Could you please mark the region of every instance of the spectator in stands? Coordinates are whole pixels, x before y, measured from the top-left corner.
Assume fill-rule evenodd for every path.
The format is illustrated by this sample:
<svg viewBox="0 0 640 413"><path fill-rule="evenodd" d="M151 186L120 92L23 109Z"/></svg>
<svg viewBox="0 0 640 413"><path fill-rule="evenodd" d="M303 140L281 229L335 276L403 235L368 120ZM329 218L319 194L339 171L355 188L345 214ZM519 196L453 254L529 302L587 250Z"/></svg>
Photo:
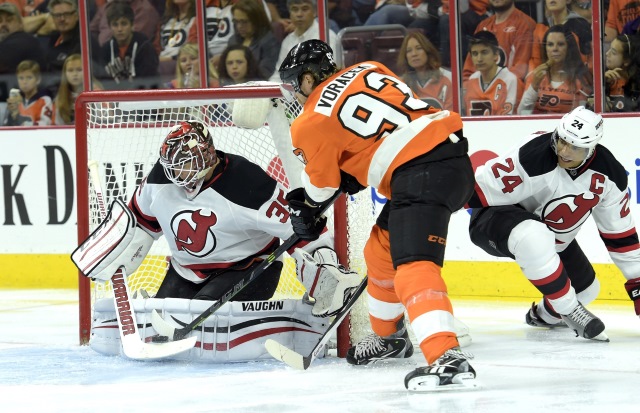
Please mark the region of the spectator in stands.
<svg viewBox="0 0 640 413"><path fill-rule="evenodd" d="M19 63L16 70L17 78L20 94L11 96L7 100L7 113L3 124L6 126L32 126L51 125L52 109L52 101L45 89L39 87L41 81L40 66L36 61L30 60L26 60Z"/></svg>
<svg viewBox="0 0 640 413"><path fill-rule="evenodd" d="M268 9L271 16L271 21L276 24L280 26L280 31L285 34L291 33L295 28L292 23L289 15L289 11L287 5L287 0L265 0Z"/></svg>
<svg viewBox="0 0 640 413"><path fill-rule="evenodd" d="M420 32L410 32L404 40L400 49L397 66L402 79L418 97L435 107L443 109L452 110L453 106L451 73L441 67L440 56L435 46Z"/></svg>
<svg viewBox="0 0 640 413"><path fill-rule="evenodd" d="M96 37L100 46L104 45L111 39L113 34L107 18L107 10L114 4L120 2L127 2L133 10L134 14L134 22L133 31L144 34L152 43L156 49L156 53L160 51L159 35L160 27L160 15L155 7L147 0L107 0L103 5L98 8L96 13L90 23L90 31L92 36Z"/></svg>
<svg viewBox="0 0 640 413"><path fill-rule="evenodd" d="M169 88L200 88L200 81L199 70L200 70L198 45L193 43L185 43L178 52L176 70L176 77L166 86ZM219 81L217 72L209 60L208 66L209 76L209 87L219 87Z"/></svg>
<svg viewBox="0 0 640 413"><path fill-rule="evenodd" d="M54 73L61 73L65 61L68 56L81 52L79 19L77 5L77 0L52 0L48 2L49 13L55 25L55 31L51 33L47 40L47 45L45 54L46 66L46 71ZM97 56L99 51L99 47L96 41L92 41L90 47L90 51L93 56Z"/></svg>
<svg viewBox="0 0 640 413"><path fill-rule="evenodd" d="M416 7L422 6L423 2L422 0L413 0L409 1L405 0L377 0L376 3L375 10L364 23L365 26L373 25L394 24L399 24L404 26L408 26L413 22L415 14L414 3Z"/></svg>
<svg viewBox="0 0 640 413"><path fill-rule="evenodd" d="M626 112L638 110L638 98L640 94L640 83L638 83L640 72L640 37L636 35L628 35L624 34L618 36L612 41L609 49L606 53L606 70L604 74L605 88L605 111L610 112Z"/></svg>
<svg viewBox="0 0 640 413"><path fill-rule="evenodd" d="M592 67L592 53L591 49L592 43L591 23L569 9L568 5L571 4L572 0L545 0L546 21L548 24L542 23L538 23L535 28L533 36L533 44L529 66L529 71L532 71L542 63L542 40L549 27L556 25L563 25L575 35L579 45L583 61Z"/></svg>
<svg viewBox="0 0 640 413"><path fill-rule="evenodd" d="M167 0L160 31L160 39L161 51L159 55L160 61L175 61L182 46L187 44L188 34L195 21L195 0Z"/></svg>
<svg viewBox="0 0 640 413"><path fill-rule="evenodd" d="M248 47L240 45L230 46L224 50L221 56L220 74L220 85L224 86L242 83L249 81L261 80L258 70L258 66L251 51Z"/></svg>
<svg viewBox="0 0 640 413"><path fill-rule="evenodd" d="M23 21L19 10L14 4L8 3L2 3L0 6L0 74L14 74L19 63L25 60L32 60L37 62L41 65L43 62L42 56L43 56L42 50L37 39L23 30Z"/></svg>
<svg viewBox="0 0 640 413"><path fill-rule="evenodd" d="M107 74L119 84L123 81L131 84L136 78L156 76L157 72L159 59L153 46L149 40L144 34L134 31L134 12L128 2L113 2L107 9L107 19L114 36L102 46L100 55Z"/></svg>
<svg viewBox="0 0 640 413"><path fill-rule="evenodd" d="M469 41L469 53L476 70L463 85L463 102L464 108L463 113L468 116L509 115L514 114L523 91L523 83L505 67L497 66L500 58L500 50L496 36L492 32L482 31L475 34Z"/></svg>
<svg viewBox="0 0 640 413"><path fill-rule="evenodd" d="M467 56L468 50L468 42L465 40L473 35L477 26L480 22L488 17L487 12L489 4L489 0L458 0L458 10L460 17L459 22L460 26L461 48L461 56ZM439 47L440 53L445 67L450 67L450 45L448 0L441 0L443 6L438 9ZM411 25L416 28L416 23L418 19Z"/></svg>
<svg viewBox="0 0 640 413"><path fill-rule="evenodd" d="M536 24L533 19L515 7L514 0L489 0L490 7L494 14L480 23L476 28L475 33L485 30L495 34L501 49L501 59L498 65L506 67L520 79L524 79L527 73L533 38L533 32ZM474 71L471 59L467 54L463 70L463 79L467 80Z"/></svg>
<svg viewBox="0 0 640 413"><path fill-rule="evenodd" d="M264 80L269 79L276 69L275 65L278 58L280 44L274 35L271 29L271 25L261 2L254 0L240 0L232 6L233 23L235 27L235 33L229 40L228 46L242 45L247 46L251 51L258 65L259 77Z"/></svg>
<svg viewBox="0 0 640 413"><path fill-rule="evenodd" d="M53 111L52 124L57 125L70 125L74 124L75 118L75 102L79 94L84 90L82 58L80 54L72 54L64 60L62 71L60 84L58 88L56 96L53 102ZM103 90L102 86L98 80L94 78L92 81L92 90Z"/></svg>
<svg viewBox="0 0 640 413"><path fill-rule="evenodd" d="M569 4L570 10L582 17L590 23L592 22L592 0L572 0Z"/></svg>
<svg viewBox="0 0 640 413"><path fill-rule="evenodd" d="M210 59L216 69L220 70L219 64L220 56L228 44L229 40L235 32L232 22L233 18L231 8L238 0L206 0L206 41ZM193 43L198 43L198 25L194 23L189 33L188 42Z"/></svg>
<svg viewBox="0 0 640 413"><path fill-rule="evenodd" d="M527 75L525 91L518 108L518 114L567 113L578 106L585 105L588 97L592 91L592 77L587 67L581 60L578 46L573 33L561 25L552 26L547 32L543 40L543 63Z"/></svg>
<svg viewBox="0 0 640 413"><path fill-rule="evenodd" d="M604 30L604 39L605 43L609 43L613 41L617 35L622 33L624 26L628 23L640 17L640 3L636 0L610 0Z"/></svg>
<svg viewBox="0 0 640 413"><path fill-rule="evenodd" d="M317 7L316 0L287 0L288 8L291 20L295 28L293 32L289 33L282 42L277 62L274 68L278 69L291 49L298 44L304 41L312 39L319 39L319 26L316 19ZM333 50L335 50L337 34L329 29L329 36L328 43ZM277 69L269 80L276 82L281 82Z"/></svg>

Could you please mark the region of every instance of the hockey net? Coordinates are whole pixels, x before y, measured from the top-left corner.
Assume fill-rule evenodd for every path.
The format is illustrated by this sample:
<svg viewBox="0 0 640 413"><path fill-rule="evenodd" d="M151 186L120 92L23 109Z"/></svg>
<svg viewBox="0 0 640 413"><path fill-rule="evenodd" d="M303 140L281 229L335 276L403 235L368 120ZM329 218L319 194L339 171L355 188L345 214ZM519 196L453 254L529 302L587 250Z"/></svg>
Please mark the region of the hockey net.
<svg viewBox="0 0 640 413"><path fill-rule="evenodd" d="M79 97L76 104L76 125L78 212L78 235L81 242L101 222L100 214L85 166L90 161L97 161L107 206L117 197L128 203L135 189L157 160L160 144L171 127L181 120L200 120L211 129L216 148L226 152L241 155L260 166L273 177L285 185L290 185L274 142L275 134L282 139L283 133L290 147L289 125L302 109L296 102L289 102L284 98L282 89L276 85L256 85L242 87L190 90L118 91L86 92ZM363 191L355 197L339 199L334 209L327 214L329 219L328 228L334 230L336 250L342 262L364 276L366 272L362 251L374 219L374 213L371 192ZM273 105L280 105L286 114L285 127L275 127L275 121L254 129L241 128L233 123L232 108L237 99L269 99ZM152 295L156 293L167 270L169 249L165 239L161 237L153 246L146 259L136 272L127 276L131 292L143 290ZM89 342L93 307L95 300L113 295L109 284L93 283L80 275L80 341L84 344ZM339 330L337 337L338 354L343 355L351 342L357 342L370 330L365 301L362 297L350 316ZM274 299L302 298L304 290L296 277L294 260L288 256L284 258L285 266Z"/></svg>

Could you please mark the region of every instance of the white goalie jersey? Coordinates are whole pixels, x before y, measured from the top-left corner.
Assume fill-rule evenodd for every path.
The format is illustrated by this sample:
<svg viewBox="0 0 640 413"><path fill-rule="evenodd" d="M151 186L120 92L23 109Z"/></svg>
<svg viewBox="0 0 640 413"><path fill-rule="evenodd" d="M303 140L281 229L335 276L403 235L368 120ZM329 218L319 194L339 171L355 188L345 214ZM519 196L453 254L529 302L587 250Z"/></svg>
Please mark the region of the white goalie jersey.
<svg viewBox="0 0 640 413"><path fill-rule="evenodd" d="M502 156L489 161L476 172L476 190L468 204L473 208L516 204L537 215L556 236L556 251L563 251L575 238L584 223L592 215L601 237L613 261L628 279L640 277L640 247L633 217L629 208L630 198L627 186L627 175L625 170L608 149L601 145L597 145L595 152L583 166L574 171L564 169L557 165L557 157L551 145L551 133L533 134L526 143Z"/></svg>
<svg viewBox="0 0 640 413"><path fill-rule="evenodd" d="M188 200L184 190L171 182L165 176L162 167L158 162L136 191L129 206L136 216L138 224L157 239L164 234L171 251L171 261L177 272L187 280L197 283L203 282L212 270L249 265L257 258L264 258L278 246L281 239L287 239L293 234L287 203L284 198L287 191L283 186L269 176L258 166L239 156L218 151L221 162L216 168L212 181L201 189L199 194L192 200Z"/></svg>

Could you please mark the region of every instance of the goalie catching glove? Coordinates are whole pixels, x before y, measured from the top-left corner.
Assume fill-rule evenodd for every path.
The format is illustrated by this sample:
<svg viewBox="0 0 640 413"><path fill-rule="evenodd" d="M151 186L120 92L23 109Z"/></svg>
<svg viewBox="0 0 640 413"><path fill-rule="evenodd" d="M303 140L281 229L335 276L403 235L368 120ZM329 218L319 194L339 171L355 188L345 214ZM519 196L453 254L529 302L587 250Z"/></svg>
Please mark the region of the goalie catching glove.
<svg viewBox="0 0 640 413"><path fill-rule="evenodd" d="M82 274L94 280L101 281L109 281L114 274L120 267L124 267L125 274L131 274L139 267L152 245L154 240L149 234L136 226L137 222L135 217L129 208L120 200L115 200L111 205L107 215L103 221L83 243L72 253L71 258Z"/></svg>
<svg viewBox="0 0 640 413"><path fill-rule="evenodd" d="M298 277L306 289L309 296L315 300L312 310L312 314L317 317L329 317L337 314L350 299L362 280L361 276L355 272L350 271L338 263L338 259L335 251L328 247L321 247L314 251L313 256L299 248L294 251L293 256L296 260Z"/></svg>
<svg viewBox="0 0 640 413"><path fill-rule="evenodd" d="M298 188L289 192L285 198L288 202L291 211L291 215L290 219L295 233L301 239L311 241L318 239L326 225L327 218L321 214L322 204L318 205L313 205L308 202L303 188Z"/></svg>

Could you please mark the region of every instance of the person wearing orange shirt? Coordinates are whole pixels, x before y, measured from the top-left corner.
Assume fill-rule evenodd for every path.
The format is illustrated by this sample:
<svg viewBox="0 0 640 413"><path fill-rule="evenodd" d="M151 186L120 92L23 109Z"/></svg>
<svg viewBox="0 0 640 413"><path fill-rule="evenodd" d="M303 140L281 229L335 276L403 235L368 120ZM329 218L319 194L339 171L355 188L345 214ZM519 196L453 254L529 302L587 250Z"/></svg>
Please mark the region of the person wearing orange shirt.
<svg viewBox="0 0 640 413"><path fill-rule="evenodd" d="M613 41L618 34L622 33L625 25L637 18L640 17L640 3L636 0L610 0L604 30L605 37L604 39L605 43L609 43Z"/></svg>
<svg viewBox="0 0 640 413"><path fill-rule="evenodd" d="M586 65L582 62L576 41L572 33L562 25L555 25L548 30L543 41L543 63L528 75L524 93L518 108L518 114L566 113L576 107L585 105L588 97L592 91L592 78Z"/></svg>
<svg viewBox="0 0 640 413"><path fill-rule="evenodd" d="M441 60L437 48L420 32L410 32L405 38L401 46L397 63L398 71L404 73L401 78L412 90L417 96L434 107L449 110L453 108L451 73L441 67Z"/></svg>
<svg viewBox="0 0 640 413"><path fill-rule="evenodd" d="M523 84L517 77L506 68L498 66L499 54L499 47L496 36L492 32L483 31L475 34L470 40L469 51L476 70L464 84L463 91L464 113L468 116L509 115L514 114L523 89Z"/></svg>
<svg viewBox="0 0 640 413"><path fill-rule="evenodd" d="M291 223L299 238L312 240L318 237L326 222L319 212L337 190L353 194L370 185L388 199L373 228L364 250L368 273L369 313L374 333L347 351L347 362L361 365L385 359L410 357L414 351L403 322L405 309L428 365L411 371L404 379L405 387L411 391L433 391L475 386L475 371L470 364L471 355L461 350L456 336L452 308L441 273L451 214L464 206L473 191L473 170L467 153L469 144L463 135L461 115L445 110L439 110L416 98L410 88L385 66L369 60L338 71L330 46L319 40L309 40L291 48L279 69L282 82L292 86L304 110L290 127L294 152L305 165L301 176L303 187L292 190L286 197L292 210Z"/></svg>
<svg viewBox="0 0 640 413"><path fill-rule="evenodd" d="M506 67L520 79L524 79L527 73L532 48L533 34L536 23L526 14L515 7L514 0L489 0L490 7L494 14L480 23L474 32L489 31L495 34L501 49L501 60L498 65ZM463 69L463 79L467 80L474 71L473 64L469 55L466 56Z"/></svg>

